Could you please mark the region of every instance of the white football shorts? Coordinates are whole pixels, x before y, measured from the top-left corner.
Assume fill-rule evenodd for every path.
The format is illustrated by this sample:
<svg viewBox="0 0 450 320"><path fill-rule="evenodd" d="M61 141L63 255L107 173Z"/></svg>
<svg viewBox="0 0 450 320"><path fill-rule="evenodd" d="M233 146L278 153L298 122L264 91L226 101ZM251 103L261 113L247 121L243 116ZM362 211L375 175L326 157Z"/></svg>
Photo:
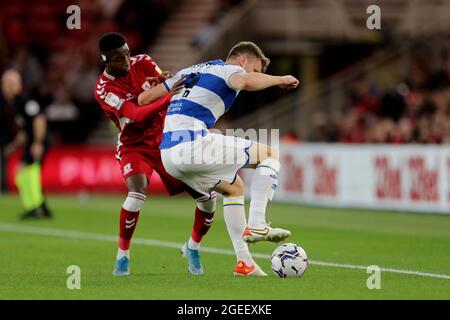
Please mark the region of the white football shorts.
<svg viewBox="0 0 450 320"><path fill-rule="evenodd" d="M198 135L194 140L178 144L170 148L161 150L161 154L162 162L167 172L174 177L182 181L193 189L203 194L208 195L221 180L231 183L235 181L238 170L246 166L249 161L249 149L252 145L252 141L232 136L227 136L208 132L205 136Z"/></svg>

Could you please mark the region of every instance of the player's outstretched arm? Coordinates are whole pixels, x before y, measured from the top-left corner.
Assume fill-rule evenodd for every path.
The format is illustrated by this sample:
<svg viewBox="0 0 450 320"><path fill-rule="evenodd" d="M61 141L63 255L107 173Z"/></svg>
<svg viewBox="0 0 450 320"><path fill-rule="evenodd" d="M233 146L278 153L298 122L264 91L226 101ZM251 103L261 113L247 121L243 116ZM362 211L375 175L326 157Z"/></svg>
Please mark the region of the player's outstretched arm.
<svg viewBox="0 0 450 320"><path fill-rule="evenodd" d="M131 101L127 101L127 102L123 107L122 115L134 121L141 121L145 120L154 116L162 110L167 108L173 95L177 94L179 92L183 89L185 80L186 79L182 78L175 83L169 91L170 92L165 91L164 95L156 101L150 102L152 103L147 103L141 106ZM139 95L138 100L141 95L147 91L145 91ZM148 90L148 91L152 90L157 87Z"/></svg>
<svg viewBox="0 0 450 320"><path fill-rule="evenodd" d="M164 85L165 84L161 83L139 94L138 99L138 104L142 106L150 103L164 96L168 93L168 91Z"/></svg>
<svg viewBox="0 0 450 320"><path fill-rule="evenodd" d="M230 76L229 81L230 85L234 88L239 90L254 91L262 90L271 87L275 86L279 86L286 89L292 89L297 87L300 81L294 77L290 75L280 76L274 76L261 73L253 72L249 73L236 73Z"/></svg>
<svg viewBox="0 0 450 320"><path fill-rule="evenodd" d="M136 122L143 121L154 116L164 109L168 106L170 102L171 96L170 94L166 94L163 98L151 103L144 106L140 106L130 101L123 105L122 116L126 117Z"/></svg>
<svg viewBox="0 0 450 320"><path fill-rule="evenodd" d="M139 94L138 99L138 104L142 106L146 105L166 95L168 92L173 95L181 91L184 86L184 78L180 78L170 89L168 84L163 81L163 82Z"/></svg>

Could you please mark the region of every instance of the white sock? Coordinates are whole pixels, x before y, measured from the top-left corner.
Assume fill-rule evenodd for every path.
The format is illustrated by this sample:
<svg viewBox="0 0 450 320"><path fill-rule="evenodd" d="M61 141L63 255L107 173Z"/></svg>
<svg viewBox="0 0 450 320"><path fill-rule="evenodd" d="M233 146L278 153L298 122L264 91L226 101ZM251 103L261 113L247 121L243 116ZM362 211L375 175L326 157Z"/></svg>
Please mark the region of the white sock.
<svg viewBox="0 0 450 320"><path fill-rule="evenodd" d="M227 228L230 237L237 257L237 261L242 260L247 264L253 264L254 262L249 251L247 243L242 239L242 234L246 226L246 221L244 203L244 195L239 197L223 197L223 206L224 218Z"/></svg>
<svg viewBox="0 0 450 320"><path fill-rule="evenodd" d="M118 259L119 259L123 257L124 256L126 256L129 260L130 258L130 250L123 250L119 248L118 247L117 258Z"/></svg>
<svg viewBox="0 0 450 320"><path fill-rule="evenodd" d="M197 242L192 239L192 237L190 237L188 241L188 245L187 245L189 249L196 250L198 250L200 246L200 242Z"/></svg>
<svg viewBox="0 0 450 320"><path fill-rule="evenodd" d="M280 162L277 160L269 158L261 162L256 168L254 172L251 184L251 200L250 205L248 226L251 228L261 229L266 227L266 219L265 217L267 204L268 200L271 200L277 187L278 179L278 174L280 167Z"/></svg>
<svg viewBox="0 0 450 320"><path fill-rule="evenodd" d="M139 212L146 198L146 195L141 193L135 192L129 192L126 199L125 200L122 207L126 210L132 212Z"/></svg>

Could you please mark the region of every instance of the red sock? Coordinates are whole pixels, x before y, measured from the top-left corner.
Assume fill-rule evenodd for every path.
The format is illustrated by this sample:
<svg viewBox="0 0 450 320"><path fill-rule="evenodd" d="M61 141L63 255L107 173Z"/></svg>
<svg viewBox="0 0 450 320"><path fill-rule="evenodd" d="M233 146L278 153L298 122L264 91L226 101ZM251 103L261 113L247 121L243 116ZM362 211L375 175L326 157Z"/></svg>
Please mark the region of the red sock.
<svg viewBox="0 0 450 320"><path fill-rule="evenodd" d="M208 231L212 224L214 215L214 212L210 213L203 211L198 208L196 208L195 212L195 216L194 223L191 235L192 239L196 242L201 242L202 238Z"/></svg>
<svg viewBox="0 0 450 320"><path fill-rule="evenodd" d="M139 212L132 212L128 211L121 207L120 216L120 225L119 248L123 250L129 250L130 244L131 239L139 218Z"/></svg>

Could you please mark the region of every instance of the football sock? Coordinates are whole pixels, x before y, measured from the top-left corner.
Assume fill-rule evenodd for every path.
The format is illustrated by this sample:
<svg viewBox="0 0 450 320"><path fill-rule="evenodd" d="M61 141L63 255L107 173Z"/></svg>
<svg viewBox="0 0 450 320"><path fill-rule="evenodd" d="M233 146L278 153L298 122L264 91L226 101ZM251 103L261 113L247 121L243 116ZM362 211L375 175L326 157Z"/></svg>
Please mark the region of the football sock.
<svg viewBox="0 0 450 320"><path fill-rule="evenodd" d="M253 260L249 251L247 243L243 240L242 235L246 226L246 221L244 203L244 196L237 197L223 197L223 206L224 218L230 238L232 242L233 246L237 259L237 261L242 260L247 264L254 264Z"/></svg>
<svg viewBox="0 0 450 320"><path fill-rule="evenodd" d="M29 172L30 166L25 166L20 169L20 171L16 174L15 178L15 182L17 186L19 193L20 198L25 210L29 211L35 208L33 204L33 202L31 190L31 185L29 179Z"/></svg>
<svg viewBox="0 0 450 320"><path fill-rule="evenodd" d="M120 254L125 255L121 250L128 251L130 246L131 239L138 221L140 209L141 209L142 205L146 198L144 194L136 192L129 192L127 197L120 212L120 226L118 258Z"/></svg>
<svg viewBox="0 0 450 320"><path fill-rule="evenodd" d="M37 162L35 162L29 166L29 173L28 173L31 192L31 197L34 209L40 206L44 203L44 196L42 191L41 174L41 164Z"/></svg>
<svg viewBox="0 0 450 320"><path fill-rule="evenodd" d="M200 242L195 241L192 237L192 236L188 239L188 243L187 245L189 249L194 250L198 250L200 247Z"/></svg>
<svg viewBox="0 0 450 320"><path fill-rule="evenodd" d="M208 231L212 224L214 220L214 215L216 207L216 203L217 193L213 192L208 196L204 196L197 199L197 206L195 212L195 217L190 239L188 241L188 248L191 249L198 250L200 246L200 243L203 237Z"/></svg>
<svg viewBox="0 0 450 320"><path fill-rule="evenodd" d="M130 251L128 250L123 250L119 248L118 251L117 255L117 259L121 259L124 256L128 258L129 260L130 258Z"/></svg>
<svg viewBox="0 0 450 320"><path fill-rule="evenodd" d="M278 174L280 167L280 162L277 160L269 158L261 162L255 169L251 184L251 196L248 227L252 228L261 229L266 227L266 219L265 217L268 200L271 200L277 187L278 178Z"/></svg>

